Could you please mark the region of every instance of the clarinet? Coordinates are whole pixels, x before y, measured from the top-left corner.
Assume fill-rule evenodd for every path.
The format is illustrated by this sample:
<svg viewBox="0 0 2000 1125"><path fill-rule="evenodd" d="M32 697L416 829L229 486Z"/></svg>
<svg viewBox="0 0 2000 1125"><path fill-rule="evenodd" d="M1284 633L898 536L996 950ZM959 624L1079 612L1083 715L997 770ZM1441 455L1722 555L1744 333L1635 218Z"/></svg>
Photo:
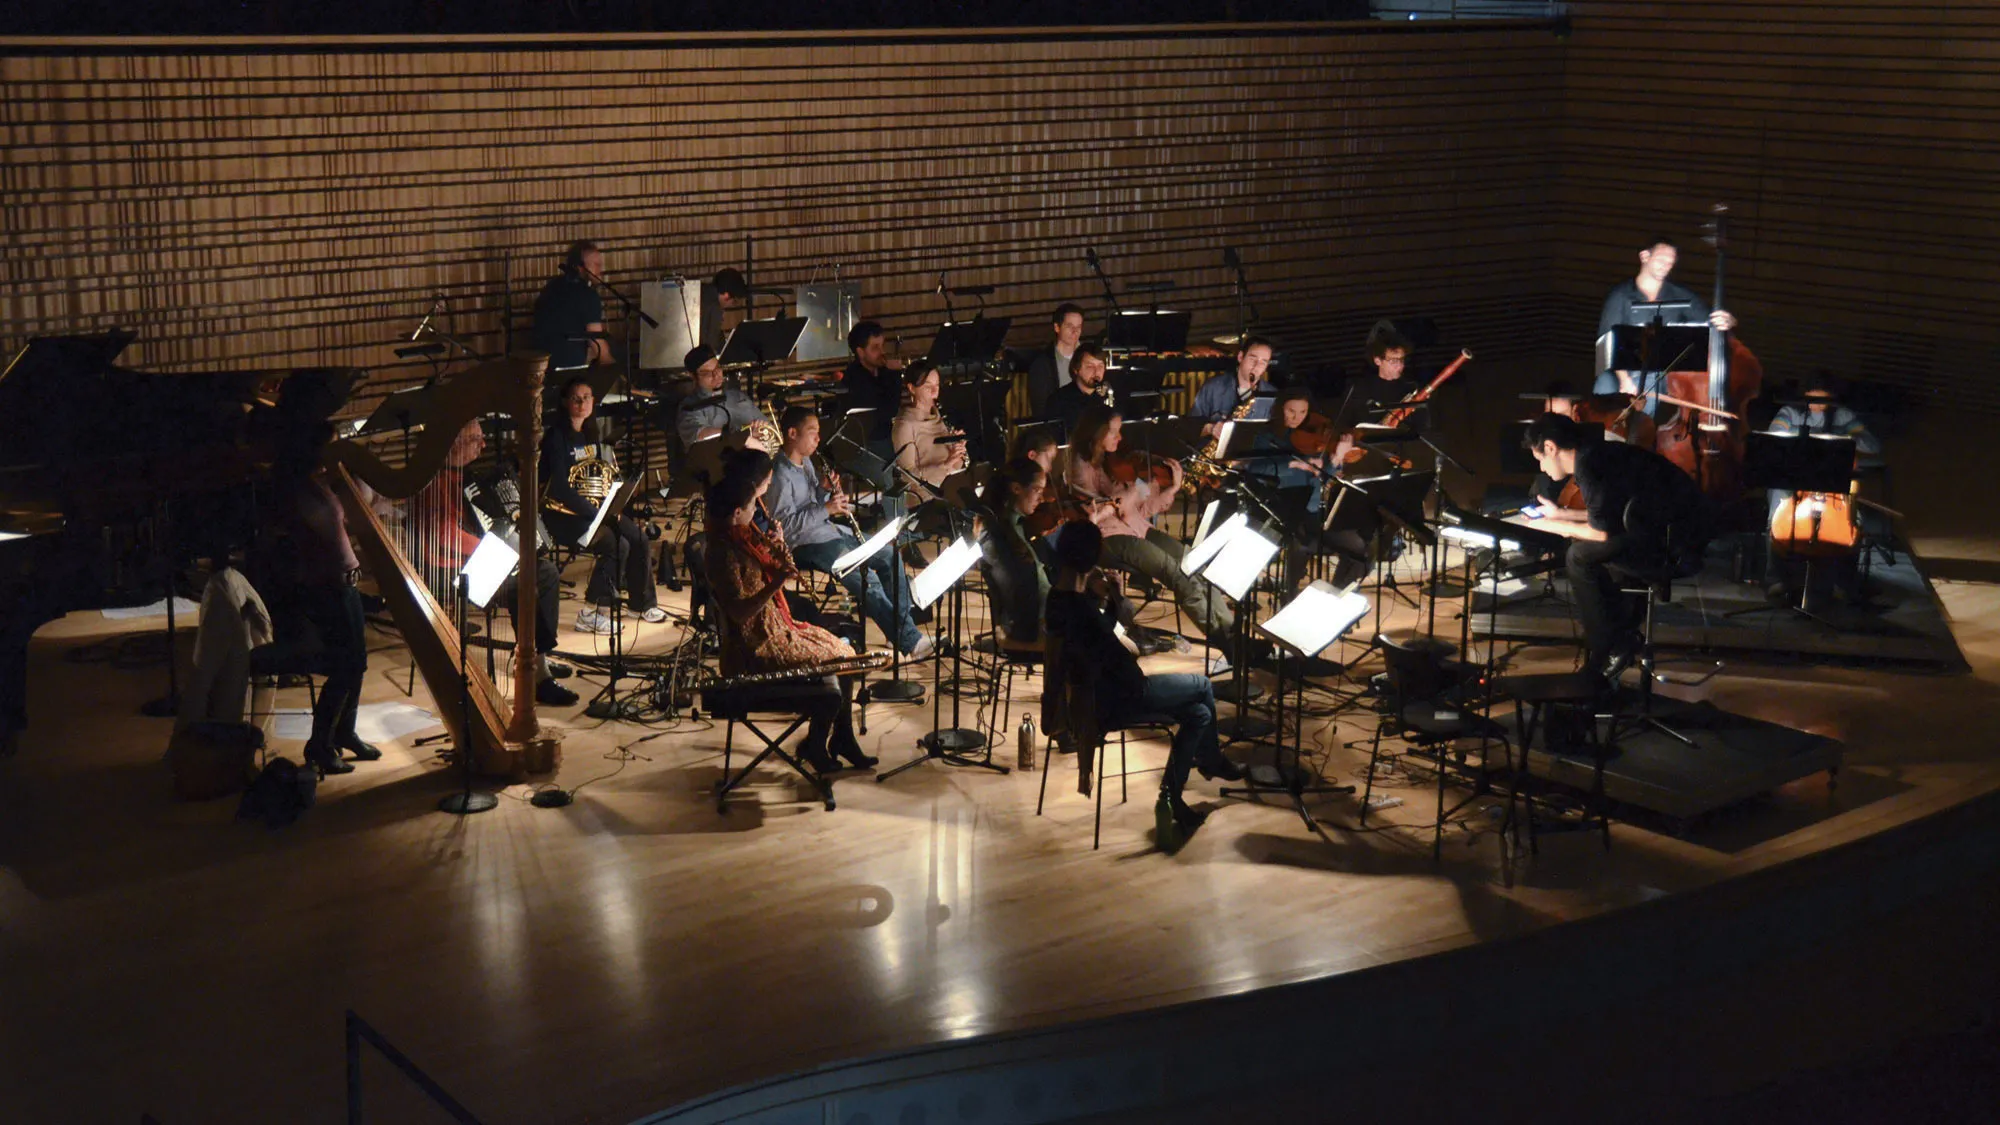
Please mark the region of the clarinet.
<svg viewBox="0 0 2000 1125"><path fill-rule="evenodd" d="M824 464L818 456L815 454L809 457L809 461L819 478L823 487L827 487L826 482L834 477L828 473ZM851 511L840 517L859 542L865 541L867 537L862 531Z"/></svg>

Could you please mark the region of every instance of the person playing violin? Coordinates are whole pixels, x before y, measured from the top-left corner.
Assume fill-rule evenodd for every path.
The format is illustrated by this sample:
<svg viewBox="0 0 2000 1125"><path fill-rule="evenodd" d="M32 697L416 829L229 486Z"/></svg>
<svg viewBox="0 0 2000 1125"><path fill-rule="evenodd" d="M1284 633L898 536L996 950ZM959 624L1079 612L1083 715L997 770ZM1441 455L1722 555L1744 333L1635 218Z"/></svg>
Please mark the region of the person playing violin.
<svg viewBox="0 0 2000 1125"><path fill-rule="evenodd" d="M1090 519L1103 532L1105 565L1139 574L1173 590L1182 608L1219 650L1229 651L1235 616L1220 593L1207 583L1184 574L1179 564L1186 548L1180 541L1153 527L1153 519L1173 505L1182 480L1181 466L1170 458L1155 463L1166 468L1169 488L1156 487L1151 471L1119 471L1119 459L1110 456L1119 450L1123 417L1111 407L1093 406L1082 414L1068 449L1060 458L1063 478L1070 493L1091 506ZM1228 669L1227 661L1218 657L1211 675Z"/></svg>

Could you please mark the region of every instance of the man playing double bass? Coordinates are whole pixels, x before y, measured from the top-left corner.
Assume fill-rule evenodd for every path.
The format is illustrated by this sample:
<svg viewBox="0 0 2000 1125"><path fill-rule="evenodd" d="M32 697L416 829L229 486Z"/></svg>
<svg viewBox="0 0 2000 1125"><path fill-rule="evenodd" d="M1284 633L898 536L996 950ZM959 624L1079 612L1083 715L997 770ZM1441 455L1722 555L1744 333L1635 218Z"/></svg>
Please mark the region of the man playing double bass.
<svg viewBox="0 0 2000 1125"><path fill-rule="evenodd" d="M1641 389L1637 372L1612 369L1612 329L1619 325L1644 325L1652 322L1654 312L1634 309L1635 304L1666 303L1685 306L1657 310L1663 325L1694 325L1706 322L1717 330L1730 331L1736 326L1736 318L1724 309L1710 310L1705 302L1692 291L1668 279L1677 261L1678 249L1670 239L1658 237L1638 253L1640 268L1637 277L1614 288L1607 296L1601 312L1597 336L1599 374L1594 389L1598 393L1618 393L1649 396L1662 392L1658 373L1652 373L1651 384ZM1686 360L1696 370L1706 365L1705 356L1696 355Z"/></svg>

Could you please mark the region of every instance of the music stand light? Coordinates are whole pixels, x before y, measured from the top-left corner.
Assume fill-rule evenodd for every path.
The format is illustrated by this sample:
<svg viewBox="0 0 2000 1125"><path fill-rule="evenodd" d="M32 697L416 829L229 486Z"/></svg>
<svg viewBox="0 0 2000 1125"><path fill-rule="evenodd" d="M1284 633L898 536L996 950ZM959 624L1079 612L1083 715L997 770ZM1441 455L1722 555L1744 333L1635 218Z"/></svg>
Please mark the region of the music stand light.
<svg viewBox="0 0 2000 1125"><path fill-rule="evenodd" d="M461 570L467 581L467 595L472 604L485 609L501 585L513 574L519 559L519 552L499 535L487 531Z"/></svg>

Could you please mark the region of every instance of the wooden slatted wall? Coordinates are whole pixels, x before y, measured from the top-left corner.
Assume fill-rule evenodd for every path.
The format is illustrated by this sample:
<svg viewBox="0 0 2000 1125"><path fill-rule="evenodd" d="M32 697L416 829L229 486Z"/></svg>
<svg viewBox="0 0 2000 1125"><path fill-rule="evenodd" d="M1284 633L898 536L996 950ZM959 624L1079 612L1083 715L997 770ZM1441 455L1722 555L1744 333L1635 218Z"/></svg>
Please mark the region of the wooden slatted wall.
<svg viewBox="0 0 2000 1125"><path fill-rule="evenodd" d="M1682 239L1680 279L1705 292L1712 279L1712 254L1698 242L1703 214L1717 200L1730 203L1737 230L1728 273L1730 303L1743 319L1743 336L1779 381L1826 366L1840 375L1890 381L1921 395L1948 395L1953 403L2000 411L2000 172L2000 6L1959 0L1921 5L1893 0L1684 0L1674 3L1586 0L1573 6L1563 145L1564 220L1553 263L1565 338L1587 341L1604 291L1636 270L1636 243L1662 230Z"/></svg>
<svg viewBox="0 0 2000 1125"><path fill-rule="evenodd" d="M1129 35L1113 32L644 42L323 44L191 44L188 49L0 45L6 160L0 171L0 342L10 349L30 334L131 324L144 332L128 362L161 370L355 364L377 369L376 394L425 373L390 359L437 291L450 295L453 331L497 349L507 310L524 311L567 240L592 236L606 244L610 277L630 294L640 279L739 263L745 235L754 236L758 284L794 283L832 262L864 286L864 308L920 353L941 313L934 277L1001 286L988 311L1017 315L1015 343L1039 342L1057 300L1104 303L1082 257L1093 246L1116 280L1174 279L1172 306L1194 309L1200 338L1222 333L1234 316L1221 248L1238 247L1264 320L1302 360L1355 359L1368 324L1382 315L1431 314L1446 338L1497 354L1533 347L1546 326L1561 45L1545 25L1512 22L1475 28L1368 24Z"/></svg>

